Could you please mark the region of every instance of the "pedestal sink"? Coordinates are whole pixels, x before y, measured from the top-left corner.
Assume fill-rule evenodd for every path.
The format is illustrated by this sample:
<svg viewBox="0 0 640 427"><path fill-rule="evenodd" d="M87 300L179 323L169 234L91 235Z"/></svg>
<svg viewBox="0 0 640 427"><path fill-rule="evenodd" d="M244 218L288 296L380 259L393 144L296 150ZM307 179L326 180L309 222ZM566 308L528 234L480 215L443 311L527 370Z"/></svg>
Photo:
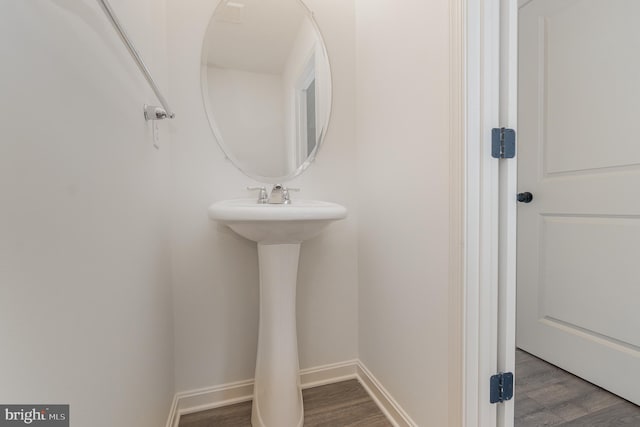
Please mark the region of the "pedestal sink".
<svg viewBox="0 0 640 427"><path fill-rule="evenodd" d="M304 419L302 396L300 385L296 328L296 283L300 243L317 235L331 222L345 218L347 212L345 207L332 203L297 199L290 204L258 204L255 199L238 199L219 202L209 206L209 217L226 225L243 237L257 242L260 274L260 300L259 333L252 415L252 427L302 427Z"/></svg>

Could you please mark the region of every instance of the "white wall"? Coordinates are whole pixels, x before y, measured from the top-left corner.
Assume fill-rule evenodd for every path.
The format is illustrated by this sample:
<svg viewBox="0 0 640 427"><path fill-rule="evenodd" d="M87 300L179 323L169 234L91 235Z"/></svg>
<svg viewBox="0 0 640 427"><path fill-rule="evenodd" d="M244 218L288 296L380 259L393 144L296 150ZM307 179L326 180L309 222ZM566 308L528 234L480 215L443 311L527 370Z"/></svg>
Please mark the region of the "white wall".
<svg viewBox="0 0 640 427"><path fill-rule="evenodd" d="M419 426L447 426L448 328L448 282L449 204L448 195L449 133L449 5L447 0L356 0L357 74L357 118L359 235L359 357Z"/></svg>
<svg viewBox="0 0 640 427"><path fill-rule="evenodd" d="M256 197L243 189L253 183L225 159L210 130L202 104L200 73L202 39L217 2L209 0L168 0L171 101L179 114L172 124L172 155L174 215L173 236L173 269L175 326L176 330L176 391L190 390L253 378L256 352L258 317L258 270L256 245L209 220L206 208L215 201L237 197ZM290 185L303 188L295 197L333 201L346 205L350 212L348 219L332 225L319 237L303 244L301 253L298 289L298 338L301 369L353 359L357 356L357 254L356 250L355 161L355 44L353 3L342 0L308 0L307 4L314 12L327 44L332 64L334 90L333 119L322 149L313 167Z"/></svg>
<svg viewBox="0 0 640 427"><path fill-rule="evenodd" d="M172 320L168 266L169 255L166 231L168 153L166 140L162 151L153 149L150 129L142 117L142 103L156 101L96 2L57 1L4 1L0 7L0 55L2 59L0 117L0 316L1 367L0 403L69 403L72 426L110 427L117 426L156 427L165 422L173 394ZM164 11L161 4L148 0L113 0L113 6L158 78L164 82Z"/></svg>

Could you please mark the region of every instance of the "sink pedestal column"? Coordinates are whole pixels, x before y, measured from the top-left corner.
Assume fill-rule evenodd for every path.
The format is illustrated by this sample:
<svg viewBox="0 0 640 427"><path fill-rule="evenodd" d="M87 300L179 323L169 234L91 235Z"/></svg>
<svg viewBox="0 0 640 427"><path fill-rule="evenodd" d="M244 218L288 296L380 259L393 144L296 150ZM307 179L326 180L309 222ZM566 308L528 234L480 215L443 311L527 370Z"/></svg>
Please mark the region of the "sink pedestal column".
<svg viewBox="0 0 640 427"><path fill-rule="evenodd" d="M300 384L296 324L296 284L300 244L266 244L258 243L258 249L260 277L260 301L259 332L252 414L252 427L303 427L303 404Z"/></svg>

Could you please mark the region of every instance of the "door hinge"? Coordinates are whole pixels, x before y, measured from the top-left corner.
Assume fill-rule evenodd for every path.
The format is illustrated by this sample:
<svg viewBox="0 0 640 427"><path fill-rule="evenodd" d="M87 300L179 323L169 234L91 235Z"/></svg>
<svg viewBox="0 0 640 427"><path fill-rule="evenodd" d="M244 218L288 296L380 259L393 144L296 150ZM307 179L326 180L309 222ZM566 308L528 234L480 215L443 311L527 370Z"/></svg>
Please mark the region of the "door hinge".
<svg viewBox="0 0 640 427"><path fill-rule="evenodd" d="M513 381L514 377L512 372L506 372L491 376L490 381L490 403L500 403L512 399L513 395Z"/></svg>
<svg viewBox="0 0 640 427"><path fill-rule="evenodd" d="M492 158L506 159L515 157L516 139L516 134L514 129L507 128L501 127L503 128L492 128Z"/></svg>

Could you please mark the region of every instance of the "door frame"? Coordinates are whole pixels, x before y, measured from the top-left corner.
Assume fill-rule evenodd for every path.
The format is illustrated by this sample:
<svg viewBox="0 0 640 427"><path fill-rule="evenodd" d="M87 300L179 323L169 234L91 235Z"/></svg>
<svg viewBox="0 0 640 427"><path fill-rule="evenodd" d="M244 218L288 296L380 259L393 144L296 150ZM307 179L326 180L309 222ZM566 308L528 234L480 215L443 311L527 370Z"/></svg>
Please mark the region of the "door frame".
<svg viewBox="0 0 640 427"><path fill-rule="evenodd" d="M462 425L466 427L479 426L512 427L514 422L514 400L494 405L489 402L489 377L499 372L513 372L515 368L516 213L517 159L498 160L491 157L491 129L497 127L517 128L517 34L518 0L451 0L458 3L460 12L458 18L462 20L462 104L461 121L463 131L460 154L453 149L452 158L458 155L462 162L461 172L463 176L460 187L462 196L462 250L460 255L462 272L462 372Z"/></svg>

